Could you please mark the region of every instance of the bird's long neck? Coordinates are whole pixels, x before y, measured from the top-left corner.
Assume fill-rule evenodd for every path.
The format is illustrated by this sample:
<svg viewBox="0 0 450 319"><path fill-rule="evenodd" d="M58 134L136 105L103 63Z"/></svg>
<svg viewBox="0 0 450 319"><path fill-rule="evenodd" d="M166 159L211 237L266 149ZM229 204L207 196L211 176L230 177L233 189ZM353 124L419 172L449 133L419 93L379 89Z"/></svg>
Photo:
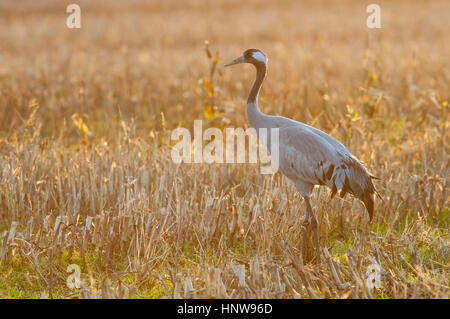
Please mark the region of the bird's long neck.
<svg viewBox="0 0 450 319"><path fill-rule="evenodd" d="M259 63L255 64L256 70L256 78L253 85L248 97L247 104L247 115L249 123L252 127L257 128L262 127L263 122L265 115L261 113L258 107L258 98L259 92L265 77L267 68L265 63Z"/></svg>

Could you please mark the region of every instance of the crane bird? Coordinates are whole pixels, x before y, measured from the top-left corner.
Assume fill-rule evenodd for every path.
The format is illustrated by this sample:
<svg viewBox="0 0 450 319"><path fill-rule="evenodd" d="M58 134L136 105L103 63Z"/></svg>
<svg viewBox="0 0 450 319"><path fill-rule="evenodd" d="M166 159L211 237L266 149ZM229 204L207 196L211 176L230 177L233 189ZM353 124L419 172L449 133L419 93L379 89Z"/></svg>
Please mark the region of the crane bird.
<svg viewBox="0 0 450 319"><path fill-rule="evenodd" d="M357 158L351 154L343 144L324 132L308 125L288 118L263 114L258 107L258 97L262 83L266 75L268 59L262 51L257 49L248 49L239 57L224 65L225 67L242 63L251 63L256 69L256 78L249 94L246 107L248 122L257 131L261 128L265 128L269 131L273 128L279 128L279 169L287 177L294 182L296 188L306 203L306 213L302 225L303 230L302 243L302 256L304 256L308 230L312 225L314 233L314 242L317 260L320 265L320 252L318 228L318 221L312 210L310 200L312 191L315 185L327 185L331 190L331 199L340 191L341 198L349 193L360 199L364 204L372 222L374 207L374 195L376 191L371 179L374 178Z"/></svg>

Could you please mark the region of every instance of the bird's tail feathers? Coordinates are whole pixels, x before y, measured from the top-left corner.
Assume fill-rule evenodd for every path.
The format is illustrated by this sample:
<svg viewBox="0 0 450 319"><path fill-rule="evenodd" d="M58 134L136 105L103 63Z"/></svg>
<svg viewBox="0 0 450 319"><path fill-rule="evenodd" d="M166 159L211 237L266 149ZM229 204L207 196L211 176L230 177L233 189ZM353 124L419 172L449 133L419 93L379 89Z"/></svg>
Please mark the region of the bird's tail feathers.
<svg viewBox="0 0 450 319"><path fill-rule="evenodd" d="M361 199L365 206L369 214L369 222L371 223L373 219L374 213L374 193L365 192L360 199Z"/></svg>
<svg viewBox="0 0 450 319"><path fill-rule="evenodd" d="M376 190L372 182L372 179L380 179L369 174L363 165L358 160L350 158L343 161L343 164L335 168L331 180L331 199L336 195L337 191L340 191L341 198L344 197L347 192L352 194L361 200L364 204L369 214L370 222L372 222L374 213L374 195L377 194L380 198L381 196Z"/></svg>

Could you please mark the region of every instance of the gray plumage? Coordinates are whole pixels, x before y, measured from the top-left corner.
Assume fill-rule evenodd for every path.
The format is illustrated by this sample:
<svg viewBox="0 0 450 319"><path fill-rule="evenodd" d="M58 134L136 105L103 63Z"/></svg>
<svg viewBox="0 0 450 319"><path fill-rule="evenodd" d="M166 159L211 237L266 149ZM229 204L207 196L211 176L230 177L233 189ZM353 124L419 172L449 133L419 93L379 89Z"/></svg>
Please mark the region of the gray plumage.
<svg viewBox="0 0 450 319"><path fill-rule="evenodd" d="M326 185L332 190L332 197L339 191L342 198L347 192L362 200L368 211L371 221L373 217L373 205L375 189L370 175L360 161L356 158L340 143L327 134L308 125L280 117L273 117L261 114L259 119L266 117L264 126L259 126L253 121L249 123L253 127L279 128L279 167L281 172L295 183L296 188L303 197L310 197L314 185ZM249 112L256 112L254 104L248 107L253 109Z"/></svg>
<svg viewBox="0 0 450 319"><path fill-rule="evenodd" d="M279 128L279 166L282 173L293 181L300 194L304 197L310 197L314 185L327 185L332 191L332 197L339 190L342 198L346 193L350 193L363 201L372 220L373 216L373 209L375 188L372 182L370 174L360 161L349 152L344 145L326 133L308 125L288 118L263 114L258 107L258 94L266 73L267 65L267 59L261 51L256 49L249 49L240 57L232 61L228 65L247 62L253 64L257 70L257 76L249 97L247 105L247 114L250 125L256 129L263 128Z"/></svg>
<svg viewBox="0 0 450 319"><path fill-rule="evenodd" d="M367 209L371 221L373 217L375 188L371 176L361 162L349 152L343 144L324 132L308 125L288 118L263 114L258 107L258 94L267 71L267 58L260 50L254 49L245 50L243 55L225 65L226 66L242 63L252 63L257 70L256 79L250 92L247 103L247 115L250 125L258 131L259 128L267 128L270 140L270 128L279 128L279 168L284 175L293 181L298 191L305 199L307 207L307 214L304 221L309 223L310 217L317 225L317 221L313 214L309 201L314 185L324 185L331 188L331 198L339 191L342 198L347 193L354 195L362 201ZM318 258L320 263L320 255L318 249L318 235L316 226L315 240Z"/></svg>

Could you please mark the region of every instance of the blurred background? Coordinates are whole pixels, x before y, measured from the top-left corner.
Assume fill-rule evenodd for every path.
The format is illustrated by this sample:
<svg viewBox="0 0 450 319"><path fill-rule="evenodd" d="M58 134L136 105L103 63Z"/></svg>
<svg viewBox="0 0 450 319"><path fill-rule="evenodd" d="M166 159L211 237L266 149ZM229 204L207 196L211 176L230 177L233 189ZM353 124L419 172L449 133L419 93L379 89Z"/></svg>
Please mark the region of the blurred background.
<svg viewBox="0 0 450 319"><path fill-rule="evenodd" d="M55 134L57 128L75 112L88 118L89 126L96 135L107 136L111 126L105 124L120 112L126 118L135 117L141 130L158 129L162 111L171 127L179 125L188 126L193 118L202 119L204 91L200 80L209 75L210 64L204 51L204 41L209 40L211 52L220 54L220 63L240 55L245 49L254 47L263 50L270 59L269 74L262 93L262 109L269 113L283 114L301 120L310 120L321 112L324 93L332 105L342 109L347 104L355 105L364 95L360 90L371 75L377 76L379 90L389 89L390 106L384 115L397 118L402 114L408 118L418 112L403 94L412 85L422 90L434 88L448 99L450 40L450 3L446 1L380 1L382 28L370 30L366 26L368 1L253 1L222 0L207 2L198 0L130 1L76 1L81 8L81 29L66 28L66 8L70 1L1 1L0 6L0 132L5 133L21 124L21 117L26 118L31 110L27 107L32 100L42 106L38 114L45 124L41 132L48 136ZM238 111L230 120L244 124L243 105L254 73L249 67L226 71L216 84L226 96L220 103ZM322 122L331 130L330 123Z"/></svg>

